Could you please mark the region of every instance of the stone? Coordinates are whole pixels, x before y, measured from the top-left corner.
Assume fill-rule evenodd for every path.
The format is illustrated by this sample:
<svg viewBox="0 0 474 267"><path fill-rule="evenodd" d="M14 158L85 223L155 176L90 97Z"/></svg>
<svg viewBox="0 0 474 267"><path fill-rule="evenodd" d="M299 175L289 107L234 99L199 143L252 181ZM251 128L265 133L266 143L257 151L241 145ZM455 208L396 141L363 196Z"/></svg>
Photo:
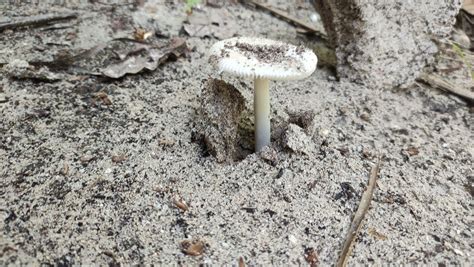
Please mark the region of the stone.
<svg viewBox="0 0 474 267"><path fill-rule="evenodd" d="M217 79L209 79L203 88L201 96L200 118L201 122L198 128L198 132L202 135L204 143L208 152L215 157L218 162L230 162L235 160L237 156L237 150L239 138L239 133L238 131L242 113L245 108L245 99L238 90L232 85Z"/></svg>
<svg viewBox="0 0 474 267"><path fill-rule="evenodd" d="M308 155L313 155L316 150L315 143L311 139L304 131L301 127L295 124L290 123L287 128L283 136L283 143L285 147L296 153Z"/></svg>
<svg viewBox="0 0 474 267"><path fill-rule="evenodd" d="M260 157L264 160L271 164L271 165L276 166L277 163L279 159L278 154L278 152L274 147L270 146L265 146L259 153Z"/></svg>
<svg viewBox="0 0 474 267"><path fill-rule="evenodd" d="M380 88L403 87L412 84L425 66L433 62L435 54L438 50L432 38L445 38L450 34L461 6L461 0L419 1L393 0L388 1L356 0L313 0L313 4L321 15L331 46L335 48L337 63L336 69L339 77L374 88Z"/></svg>

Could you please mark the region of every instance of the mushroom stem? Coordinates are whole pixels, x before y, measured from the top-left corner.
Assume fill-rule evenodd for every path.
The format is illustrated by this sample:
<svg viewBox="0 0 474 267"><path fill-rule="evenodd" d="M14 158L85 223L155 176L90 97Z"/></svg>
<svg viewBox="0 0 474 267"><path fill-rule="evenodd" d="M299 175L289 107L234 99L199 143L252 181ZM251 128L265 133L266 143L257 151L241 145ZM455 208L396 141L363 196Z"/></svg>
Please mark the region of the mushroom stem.
<svg viewBox="0 0 474 267"><path fill-rule="evenodd" d="M264 79L256 78L254 81L254 102L255 124L255 151L258 152L262 150L262 148L270 144L270 108L269 85L269 79Z"/></svg>

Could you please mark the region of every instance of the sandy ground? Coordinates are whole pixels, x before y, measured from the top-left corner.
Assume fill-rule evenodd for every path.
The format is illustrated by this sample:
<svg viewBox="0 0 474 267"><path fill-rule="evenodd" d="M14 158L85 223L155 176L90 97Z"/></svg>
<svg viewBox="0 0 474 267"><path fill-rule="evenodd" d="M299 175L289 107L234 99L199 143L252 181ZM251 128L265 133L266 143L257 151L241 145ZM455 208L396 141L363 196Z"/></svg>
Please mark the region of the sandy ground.
<svg viewBox="0 0 474 267"><path fill-rule="evenodd" d="M271 84L272 124L276 133L292 112L311 111L316 114L311 129L304 129L313 149L305 154L282 148L275 139L276 158L271 162L256 154L250 154L242 160L230 163L219 163L191 139L199 119L197 113L203 81L215 73L207 62L207 51L216 38L188 37L179 31L186 16L183 5L148 2L141 7L123 6L115 8L100 4L71 7L0 7L6 17L72 10L80 15L67 28L46 30L39 28L4 32L0 37L0 62L7 63L17 59L30 61L49 60L61 49L77 51L134 31L133 27L154 28L169 36L184 36L191 50L186 57L165 64L156 70L114 80L91 76L48 82L29 79L14 79L2 72L0 86L0 265L120 265L159 263L170 265L191 265L200 264L223 265L238 264L240 257L247 265L306 265L305 252L314 249L321 265L330 265L336 261L350 223L377 155L385 156L374 198L349 263L370 264L388 262L399 264L473 264L472 197L474 140L472 108L460 99L430 88L417 86L404 90L375 90L344 82L337 82L329 70L320 67L309 79L295 82L276 82ZM307 44L313 41L297 33L294 27L266 13L236 5L223 8L236 23L229 26L238 35L267 37L297 44ZM235 85L245 97L247 109L252 112L252 81L223 75L223 79ZM200 240L206 244L202 256L192 256L182 253L180 245L183 240ZM289 12L306 18L311 10L291 7ZM186 201L189 211L180 210L174 203L176 199ZM111 105L97 99L96 92L106 92ZM216 12L211 7L201 12Z"/></svg>

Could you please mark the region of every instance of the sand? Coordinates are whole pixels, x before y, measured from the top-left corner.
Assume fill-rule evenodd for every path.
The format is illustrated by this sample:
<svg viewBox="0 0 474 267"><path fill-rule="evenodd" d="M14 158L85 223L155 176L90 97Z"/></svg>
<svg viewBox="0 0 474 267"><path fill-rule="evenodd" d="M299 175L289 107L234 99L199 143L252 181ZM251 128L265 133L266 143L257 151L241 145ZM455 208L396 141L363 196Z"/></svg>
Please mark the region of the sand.
<svg viewBox="0 0 474 267"><path fill-rule="evenodd" d="M237 265L240 258L247 265L306 265L305 252L314 249L321 265L331 265L336 261L350 223L378 155L384 156L374 198L350 259L350 264L419 264L472 265L473 245L472 219L473 169L473 123L472 108L460 99L428 87L416 85L403 90L374 90L352 83L335 81L333 72L321 67L311 77L300 81L271 83L272 126L275 133L288 131L291 149L285 146L278 136L274 136L271 157L250 153L244 159L222 164L202 149L201 143L191 141L199 121L200 94L208 77L221 78L235 86L245 98L247 111L252 112L252 81L215 73L209 65L207 51L216 38L187 37L179 31L186 16L183 4L166 4L149 1L143 7L123 6L114 8L99 4L58 7L22 7L0 6L6 16L25 15L58 11L76 11L80 16L67 28L44 31L40 28L3 33L0 37L0 62L50 60L61 49L71 50L89 48L98 43L133 32L133 26L160 29L165 35L185 37L191 50L186 57L166 63L155 71L141 73L114 80L87 75L81 78L47 82L29 79L12 79L2 70L0 87L0 265L121 265L144 264L183 265ZM297 33L294 27L261 11L234 5L223 8L238 24L237 35L266 37L299 45L311 43L311 39ZM183 254L180 243L185 240L199 240L205 244L202 255L194 256ZM291 113L310 112L316 114L309 125L292 125L286 129ZM306 17L309 9L290 8L290 13ZM111 104L96 97L96 92L106 92ZM176 206L184 201L188 208L186 212ZM68 33L77 35L68 41ZM207 6L203 12L214 12Z"/></svg>

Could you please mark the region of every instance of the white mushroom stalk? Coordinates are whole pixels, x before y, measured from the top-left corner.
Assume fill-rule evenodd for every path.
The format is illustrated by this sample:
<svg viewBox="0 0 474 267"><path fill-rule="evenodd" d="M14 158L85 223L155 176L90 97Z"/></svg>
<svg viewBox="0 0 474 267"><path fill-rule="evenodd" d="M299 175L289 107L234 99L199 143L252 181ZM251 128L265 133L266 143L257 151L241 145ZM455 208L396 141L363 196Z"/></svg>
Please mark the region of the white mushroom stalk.
<svg viewBox="0 0 474 267"><path fill-rule="evenodd" d="M260 152L262 148L270 144L271 135L270 130L270 101L269 84L269 80L267 79L256 78L254 81L254 96L255 130L255 150Z"/></svg>
<svg viewBox="0 0 474 267"><path fill-rule="evenodd" d="M218 42L212 46L211 50L210 63L217 67L219 71L243 77L249 77L254 79L254 105L255 127L255 151L258 152L270 144L271 139L270 122L270 95L269 84L270 80L296 80L305 78L312 74L316 68L317 62L317 57L312 51L304 47L291 45L269 39L245 37L237 37Z"/></svg>

